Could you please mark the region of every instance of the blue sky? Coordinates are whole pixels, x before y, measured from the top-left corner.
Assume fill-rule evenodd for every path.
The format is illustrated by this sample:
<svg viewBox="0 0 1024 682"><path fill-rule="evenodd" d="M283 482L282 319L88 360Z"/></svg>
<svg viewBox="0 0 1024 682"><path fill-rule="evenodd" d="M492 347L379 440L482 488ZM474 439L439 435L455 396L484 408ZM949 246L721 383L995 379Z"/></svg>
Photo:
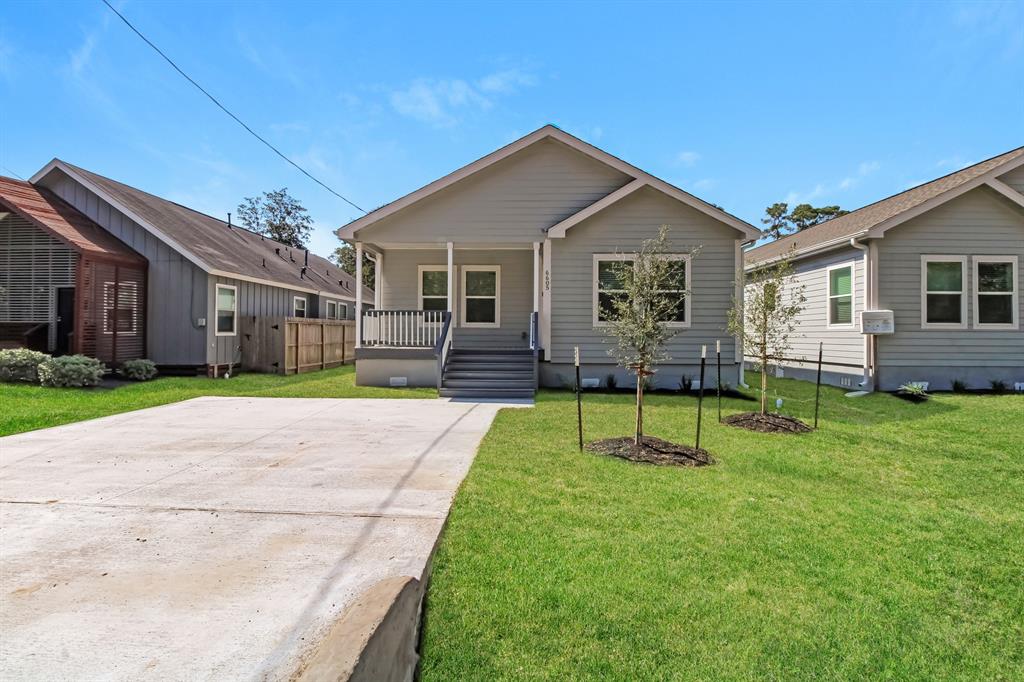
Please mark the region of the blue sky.
<svg viewBox="0 0 1024 682"><path fill-rule="evenodd" d="M550 122L756 224L768 203L784 200L857 207L1024 143L1024 2L916 3L448 3L439 5L374 3L210 3L121 1L117 5L144 33L238 115L333 188L368 210L387 202ZM284 185L308 207L318 226L312 248L326 254L337 244L331 230L360 215L272 154L204 98L136 37L98 0L47 3L7 2L0 20L0 174L29 176L54 156L217 216L233 210L243 197Z"/></svg>

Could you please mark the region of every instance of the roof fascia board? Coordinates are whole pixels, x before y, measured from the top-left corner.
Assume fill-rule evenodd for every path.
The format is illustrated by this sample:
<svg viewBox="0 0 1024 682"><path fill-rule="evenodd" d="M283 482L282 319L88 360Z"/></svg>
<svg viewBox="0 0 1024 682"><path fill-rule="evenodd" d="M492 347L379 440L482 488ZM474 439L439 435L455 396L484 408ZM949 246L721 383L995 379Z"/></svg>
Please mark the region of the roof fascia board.
<svg viewBox="0 0 1024 682"><path fill-rule="evenodd" d="M550 238L564 238L568 229L630 195L648 184L647 180L635 179L622 187L612 192L548 229L546 234Z"/></svg>
<svg viewBox="0 0 1024 682"><path fill-rule="evenodd" d="M996 178L991 178L984 183L1021 207L1024 207L1024 194Z"/></svg>
<svg viewBox="0 0 1024 682"><path fill-rule="evenodd" d="M792 253L788 252L774 257L749 263L745 263L744 269L748 271L769 265L779 261L787 257L791 257L795 261L808 257L845 247L850 247L850 239L861 239L868 236L868 231L863 231L832 240L796 251Z"/></svg>

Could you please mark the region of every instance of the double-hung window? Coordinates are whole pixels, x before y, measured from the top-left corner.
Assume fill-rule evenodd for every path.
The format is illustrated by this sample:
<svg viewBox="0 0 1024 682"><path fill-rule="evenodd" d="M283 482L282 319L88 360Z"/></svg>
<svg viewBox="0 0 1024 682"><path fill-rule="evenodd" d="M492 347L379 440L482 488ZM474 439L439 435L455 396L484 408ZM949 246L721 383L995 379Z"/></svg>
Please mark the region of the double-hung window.
<svg viewBox="0 0 1024 682"><path fill-rule="evenodd" d="M306 297L296 296L293 299L293 316L304 318L306 317Z"/></svg>
<svg viewBox="0 0 1024 682"><path fill-rule="evenodd" d="M339 319L338 314L338 302L330 300L326 301L325 319Z"/></svg>
<svg viewBox="0 0 1024 682"><path fill-rule="evenodd" d="M628 276L633 260L631 256L615 254L595 254L593 269L593 326L605 326L615 314L616 302L622 300L626 295L622 278ZM669 283L666 288L658 292L672 298L674 303L672 313L662 321L671 326L682 327L690 327L690 298L687 294L690 287L690 277L689 256L682 254L673 254L663 256L669 263Z"/></svg>
<svg viewBox="0 0 1024 682"><path fill-rule="evenodd" d="M1019 326L1018 313L1018 260L1016 256L974 256L974 326L987 329L1015 329Z"/></svg>
<svg viewBox="0 0 1024 682"><path fill-rule="evenodd" d="M461 326L483 328L500 326L500 265L467 265L462 267L462 305Z"/></svg>
<svg viewBox="0 0 1024 682"><path fill-rule="evenodd" d="M854 308L854 270L852 264L831 266L827 269L828 281L828 327L834 327L853 326Z"/></svg>
<svg viewBox="0 0 1024 682"><path fill-rule="evenodd" d="M921 258L921 285L922 327L941 329L967 329L966 256L926 255Z"/></svg>
<svg viewBox="0 0 1024 682"><path fill-rule="evenodd" d="M446 266L421 266L419 268L419 309L427 311L448 311L448 275Z"/></svg>
<svg viewBox="0 0 1024 682"><path fill-rule="evenodd" d="M237 287L230 285L216 285L216 324L215 335L220 336L232 336L236 334L237 318Z"/></svg>

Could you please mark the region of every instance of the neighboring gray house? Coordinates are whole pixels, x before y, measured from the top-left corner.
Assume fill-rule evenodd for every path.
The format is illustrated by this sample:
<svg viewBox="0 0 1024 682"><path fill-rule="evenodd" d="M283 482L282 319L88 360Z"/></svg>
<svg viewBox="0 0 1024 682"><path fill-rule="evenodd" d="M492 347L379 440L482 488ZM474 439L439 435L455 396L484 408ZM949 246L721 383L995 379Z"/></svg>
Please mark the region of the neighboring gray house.
<svg viewBox="0 0 1024 682"><path fill-rule="evenodd" d="M610 373L624 386L631 380L607 353L609 346L599 314L599 300L616 292L608 266L668 225L691 295L681 298L678 317L669 322L680 329L667 348L672 360L662 365L654 384L677 388L683 375L696 375L702 345L722 342L724 381L737 382L741 358L724 330L733 296L741 296L742 246L761 236L755 227L609 154L549 125L341 228L337 235L376 260L378 306L358 321L357 382L372 385L438 385L442 395L531 396L537 385L564 386L573 375L573 346L579 346L584 377L604 383ZM702 250L691 262L685 254L697 246Z"/></svg>
<svg viewBox="0 0 1024 682"><path fill-rule="evenodd" d="M90 229L103 228L125 252L145 262L145 279L137 285L146 292L139 304L144 323L132 325L142 339L144 354L165 369L201 370L238 364L240 357L239 317L246 316L291 316L340 319L355 319L355 286L353 278L325 259L305 251L292 249L255 233L99 175L55 158L23 185L45 194L56 207L68 205L85 217ZM1 262L24 265L32 279L28 288L9 287L9 298L36 296L39 306L9 306L12 315L34 319L0 319L0 326L38 322L56 329L59 322L68 323L57 311L57 295L46 292L59 290L71 299L69 310L73 310L77 283L74 269L51 272L48 263L58 263L66 270L66 258L32 261L32 244L42 244L37 225L22 220L8 223L0 235ZM51 333L47 346L50 351L71 348ZM48 237L47 248L67 248ZM112 297L119 301L127 294L119 290ZM10 271L5 275L13 281L17 275Z"/></svg>
<svg viewBox="0 0 1024 682"><path fill-rule="evenodd" d="M813 379L819 341L824 344L824 380L833 385L892 391L908 381L926 381L934 390L947 390L957 380L972 388L988 388L991 381L1024 382L1024 334L1022 330L1021 265L1024 260L1024 146L747 252L747 271L794 252L795 282L805 285L806 306L799 319L794 347L787 357L808 362L780 362L777 370L786 376Z"/></svg>

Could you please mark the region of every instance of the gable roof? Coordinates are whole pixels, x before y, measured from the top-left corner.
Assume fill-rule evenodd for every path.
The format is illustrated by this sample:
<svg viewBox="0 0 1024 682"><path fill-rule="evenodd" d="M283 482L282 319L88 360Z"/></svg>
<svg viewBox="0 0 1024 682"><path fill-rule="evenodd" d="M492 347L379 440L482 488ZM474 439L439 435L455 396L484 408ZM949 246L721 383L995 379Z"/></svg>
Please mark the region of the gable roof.
<svg viewBox="0 0 1024 682"><path fill-rule="evenodd" d="M552 125L549 124L413 192L380 207L340 228L337 233L341 239L354 239L358 231L446 188L532 145L547 139L554 139L629 176L645 185L649 185L690 206L736 229L751 239L761 237L761 231L748 223L592 145ZM617 194L617 190L615 199L607 201L611 195L595 203L605 202L595 210L591 210L587 217L631 193ZM549 231L551 237L564 236L564 232L570 225L560 230L559 234L553 234L553 225ZM626 187L639 188L631 182ZM586 207L580 213L588 211L591 207ZM570 218L558 225L566 223Z"/></svg>
<svg viewBox="0 0 1024 682"><path fill-rule="evenodd" d="M1010 151L902 192L854 211L748 251L745 258L747 265L779 258L793 249L797 255L847 243L852 238L881 232L983 184L992 184L998 191L1003 192L1002 184L994 178L1024 163L1024 146Z"/></svg>
<svg viewBox="0 0 1024 682"><path fill-rule="evenodd" d="M37 182L56 168L89 189L156 236L207 273L352 300L355 294L355 279L326 259L309 252L305 273L306 253L242 228L168 200L164 199L58 159L54 159L32 177L32 183Z"/></svg>
<svg viewBox="0 0 1024 682"><path fill-rule="evenodd" d="M20 216L82 254L97 260L132 266L145 267L147 263L146 259L48 189L8 177L0 176L0 207Z"/></svg>

